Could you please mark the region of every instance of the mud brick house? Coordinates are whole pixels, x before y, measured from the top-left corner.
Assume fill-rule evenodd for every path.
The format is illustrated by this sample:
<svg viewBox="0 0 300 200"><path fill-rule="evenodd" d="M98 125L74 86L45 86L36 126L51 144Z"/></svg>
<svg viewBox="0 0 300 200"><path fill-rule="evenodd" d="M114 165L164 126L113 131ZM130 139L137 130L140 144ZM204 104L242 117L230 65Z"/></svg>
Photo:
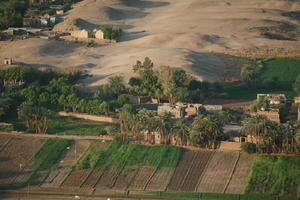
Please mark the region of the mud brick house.
<svg viewBox="0 0 300 200"><path fill-rule="evenodd" d="M287 100L285 95L283 94L257 94L257 100L264 99L268 100L268 102L272 105L276 105L285 104Z"/></svg>
<svg viewBox="0 0 300 200"><path fill-rule="evenodd" d="M12 61L13 63L12 58L4 58L3 60L3 64L6 65L12 65Z"/></svg>
<svg viewBox="0 0 300 200"><path fill-rule="evenodd" d="M279 109L270 109L266 110L258 110L257 112L249 113L252 115L259 115L263 116L267 119L275 122L280 123L280 113Z"/></svg>

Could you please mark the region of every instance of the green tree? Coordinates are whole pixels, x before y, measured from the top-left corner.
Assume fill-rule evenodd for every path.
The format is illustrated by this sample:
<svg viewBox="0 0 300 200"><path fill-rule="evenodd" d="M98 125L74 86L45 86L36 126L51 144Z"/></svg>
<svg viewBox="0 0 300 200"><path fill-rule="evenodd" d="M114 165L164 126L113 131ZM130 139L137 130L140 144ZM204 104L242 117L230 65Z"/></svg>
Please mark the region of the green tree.
<svg viewBox="0 0 300 200"><path fill-rule="evenodd" d="M174 127L174 122L172 118L173 116L170 112L166 112L159 116L156 126L156 131L159 132L161 140L161 144L169 144L170 142L170 137Z"/></svg>
<svg viewBox="0 0 300 200"><path fill-rule="evenodd" d="M189 127L184 119L180 119L176 122L174 130L174 135L176 142L176 144L183 145L188 145L188 143L190 139L190 131Z"/></svg>
<svg viewBox="0 0 300 200"><path fill-rule="evenodd" d="M259 81L259 74L257 69L253 67L247 66L248 67L244 67L241 71L241 75L240 73L242 80L244 80L246 82L249 88L253 88Z"/></svg>
<svg viewBox="0 0 300 200"><path fill-rule="evenodd" d="M295 83L293 85L294 90L298 96L299 94L300 96L300 76L299 74L296 78Z"/></svg>

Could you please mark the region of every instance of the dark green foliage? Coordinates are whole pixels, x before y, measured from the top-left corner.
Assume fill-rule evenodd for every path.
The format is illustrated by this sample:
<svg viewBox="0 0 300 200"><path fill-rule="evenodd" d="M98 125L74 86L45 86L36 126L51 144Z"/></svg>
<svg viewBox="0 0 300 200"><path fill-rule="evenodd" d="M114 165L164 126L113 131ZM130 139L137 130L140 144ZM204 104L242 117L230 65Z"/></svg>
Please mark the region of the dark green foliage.
<svg viewBox="0 0 300 200"><path fill-rule="evenodd" d="M250 173L248 183L246 189L246 193L260 193L276 195L284 195L291 194L296 188L300 186L300 157L294 156L281 156L261 155L257 155L254 161L254 163Z"/></svg>
<svg viewBox="0 0 300 200"><path fill-rule="evenodd" d="M88 169L96 167L97 164L102 156L103 156L106 145L107 144L104 144L99 141L93 141L86 152L83 155L75 166L76 169Z"/></svg>
<svg viewBox="0 0 300 200"><path fill-rule="evenodd" d="M118 40L121 35L122 31L122 29L117 27L113 27L103 26L100 28L103 32L104 34L104 39Z"/></svg>
<svg viewBox="0 0 300 200"><path fill-rule="evenodd" d="M256 145L252 143L246 142L245 142L241 144L241 148L244 152L251 153L255 153L256 151Z"/></svg>
<svg viewBox="0 0 300 200"><path fill-rule="evenodd" d="M72 141L71 140L59 139L48 139L43 145L39 151L34 155L32 160L34 164L36 170L50 170L57 162L61 157L63 154L72 143Z"/></svg>

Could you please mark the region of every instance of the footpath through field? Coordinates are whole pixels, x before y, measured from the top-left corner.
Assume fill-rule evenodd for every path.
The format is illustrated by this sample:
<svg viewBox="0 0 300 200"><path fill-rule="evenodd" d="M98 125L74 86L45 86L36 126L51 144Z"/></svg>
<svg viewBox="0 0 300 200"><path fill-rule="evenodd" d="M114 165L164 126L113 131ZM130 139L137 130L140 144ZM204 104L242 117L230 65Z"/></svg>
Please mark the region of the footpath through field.
<svg viewBox="0 0 300 200"><path fill-rule="evenodd" d="M83 136L65 135L59 135L41 134L33 134L21 132L0 132L0 135L9 136L27 137L44 138L57 138L73 140L101 140L112 141L114 137L105 135L97 136Z"/></svg>

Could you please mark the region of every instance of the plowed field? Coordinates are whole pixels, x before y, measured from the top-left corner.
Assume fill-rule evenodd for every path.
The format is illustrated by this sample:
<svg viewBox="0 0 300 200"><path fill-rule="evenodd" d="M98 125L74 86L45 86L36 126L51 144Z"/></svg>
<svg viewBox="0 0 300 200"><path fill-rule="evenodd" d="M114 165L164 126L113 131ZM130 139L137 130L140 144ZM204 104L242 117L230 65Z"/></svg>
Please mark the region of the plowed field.
<svg viewBox="0 0 300 200"><path fill-rule="evenodd" d="M248 175L250 171L251 167L253 163L254 155L245 154L241 154L235 170L233 174L232 178L225 192L226 193L240 194L244 193L244 191L247 180Z"/></svg>
<svg viewBox="0 0 300 200"><path fill-rule="evenodd" d="M137 166L127 166L122 170L121 174L118 177L115 183L114 188L114 189L123 190L127 189L135 176L137 174L139 167Z"/></svg>
<svg viewBox="0 0 300 200"><path fill-rule="evenodd" d="M173 191L177 191L180 187L182 185L183 179L185 175L188 171L193 160L196 154L196 152L194 151L186 151L182 157L176 169L168 187L168 190Z"/></svg>
<svg viewBox="0 0 300 200"><path fill-rule="evenodd" d="M211 151L197 151L193 161L193 163L191 163L191 167L180 189L182 191L195 191L197 185L200 177L202 174L213 152ZM189 163L186 163L186 165L189 165Z"/></svg>
<svg viewBox="0 0 300 200"><path fill-rule="evenodd" d="M49 187L56 187L56 188L61 186L62 184L68 176L72 170L71 168L61 168L51 172L50 175L55 177L51 182L45 185L42 186L47 187L45 186ZM54 173L54 175L51 174L52 173Z"/></svg>
<svg viewBox="0 0 300 200"><path fill-rule="evenodd" d="M229 180L237 158L238 158L238 153L215 152L212 158L208 164L200 181L200 183L197 189L198 192L206 192L223 193L227 183Z"/></svg>
<svg viewBox="0 0 300 200"><path fill-rule="evenodd" d="M159 191L165 191L167 186L169 183L174 172L174 168L165 167L161 167L161 168L157 170L153 177L151 179L149 183L146 188L146 190Z"/></svg>
<svg viewBox="0 0 300 200"><path fill-rule="evenodd" d="M96 185L95 188L107 189L111 189L112 188L115 181L117 177L116 177L118 173L118 171L116 167L111 167L106 171L105 171Z"/></svg>
<svg viewBox="0 0 300 200"><path fill-rule="evenodd" d="M21 184L29 174L34 170L29 167L26 167L28 162L37 150L42 146L43 140L39 139L25 138L13 138L5 147L0 153L0 185Z"/></svg>
<svg viewBox="0 0 300 200"><path fill-rule="evenodd" d="M137 173L137 174L131 184L129 188L129 190L143 190L145 186L145 185L151 176L154 172L154 168L150 166L144 166L140 167Z"/></svg>
<svg viewBox="0 0 300 200"><path fill-rule="evenodd" d="M92 172L82 185L82 187L90 188L94 188L100 178L103 173L103 172L97 169L94 169Z"/></svg>
<svg viewBox="0 0 300 200"><path fill-rule="evenodd" d="M65 181L63 182L62 187L80 187L81 185L90 173L92 171L89 169L83 169L81 170L73 170L69 175Z"/></svg>

